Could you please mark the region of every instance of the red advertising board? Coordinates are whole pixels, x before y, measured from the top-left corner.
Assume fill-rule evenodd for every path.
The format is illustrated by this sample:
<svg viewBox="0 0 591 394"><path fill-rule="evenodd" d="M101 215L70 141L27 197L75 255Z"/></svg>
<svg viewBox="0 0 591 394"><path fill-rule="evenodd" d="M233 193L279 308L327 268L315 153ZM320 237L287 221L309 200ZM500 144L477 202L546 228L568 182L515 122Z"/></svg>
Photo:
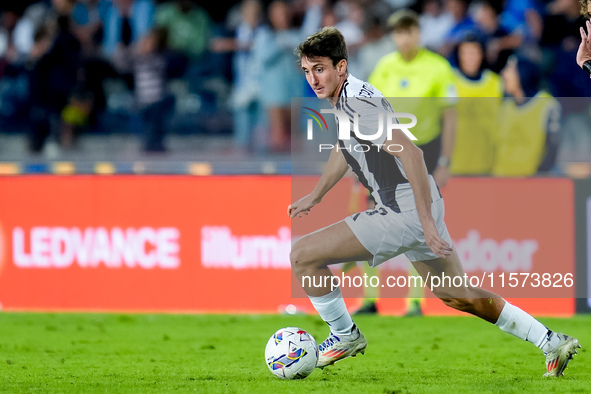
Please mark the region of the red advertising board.
<svg viewBox="0 0 591 394"><path fill-rule="evenodd" d="M41 176L0 178L0 302L5 310L124 310L137 311L276 312L279 305L291 303L290 288L289 252L291 245L290 222L287 216L287 207L290 202L291 178L254 176L226 177L115 176L111 177L82 176L62 177ZM327 203L337 209L340 202L335 192ZM344 181L337 191L350 191L350 182Z"/></svg>
<svg viewBox="0 0 591 394"><path fill-rule="evenodd" d="M0 304L6 310L237 312L276 312L282 304L310 305L305 298L292 298L289 262L292 229L287 214L287 205L316 181L312 178L301 178L296 185L289 176L198 177L178 176L66 176L0 177ZM529 254L535 269L556 270L558 260L562 270L573 272L572 184L567 180L538 179L527 180L455 179L444 191L446 202L446 220L454 241L465 239L464 257L469 256L484 240L491 239L498 244L511 239L521 242L537 241L537 249ZM302 223L306 231L322 227L345 217L350 211L351 179L344 179ZM555 300L533 300L534 313L573 314L572 299L562 298ZM385 312L396 313L404 301L383 299L382 306ZM439 300L428 300L427 312L442 312ZM493 267L492 259L485 254L483 261ZM496 271L507 268L497 261ZM520 299L515 302L521 306L528 301ZM484 267L469 261L478 270Z"/></svg>

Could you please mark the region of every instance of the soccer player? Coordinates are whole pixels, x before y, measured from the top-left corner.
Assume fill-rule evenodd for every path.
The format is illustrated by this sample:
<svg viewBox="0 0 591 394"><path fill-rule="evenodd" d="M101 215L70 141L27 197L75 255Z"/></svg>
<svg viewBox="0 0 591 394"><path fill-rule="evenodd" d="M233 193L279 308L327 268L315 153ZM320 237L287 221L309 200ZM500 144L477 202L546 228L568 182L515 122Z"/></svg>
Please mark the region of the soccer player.
<svg viewBox="0 0 591 394"><path fill-rule="evenodd" d="M356 138L340 139L332 151L324 171L313 191L287 207L289 218L296 218L308 213L344 175L350 167L361 182L371 193L376 203L376 211L360 212L330 226L303 237L294 244L290 256L292 269L320 316L330 327L330 336L319 345L318 367L323 368L345 358L365 352L367 341L348 313L339 287L333 289L324 279L333 277L328 265L352 261L369 260L374 267L401 253L405 253L425 281L428 276L463 276L464 273L443 219L444 211L443 199L432 176L428 175L422 153L401 130L395 129L387 139L387 133L372 141L360 140L370 145L371 149L354 149L362 143ZM371 98L379 98L383 95L371 85L350 75L347 70L348 53L345 41L339 31L333 27L325 27L298 45L296 51L307 80L319 99L327 99L334 108L356 113L370 120L379 110ZM488 291L473 287L435 287L431 290L448 306L477 316L496 325L504 331L537 345L546 355L547 376L561 376L569 361L580 346L577 339L551 331L530 315ZM365 135L376 133L361 122L360 131Z"/></svg>

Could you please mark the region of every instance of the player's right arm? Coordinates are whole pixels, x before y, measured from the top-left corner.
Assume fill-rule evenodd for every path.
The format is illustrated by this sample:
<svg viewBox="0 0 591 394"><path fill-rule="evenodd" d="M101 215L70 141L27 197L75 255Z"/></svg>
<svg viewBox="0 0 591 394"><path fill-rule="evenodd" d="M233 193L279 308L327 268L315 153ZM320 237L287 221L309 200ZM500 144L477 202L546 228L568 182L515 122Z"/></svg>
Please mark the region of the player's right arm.
<svg viewBox="0 0 591 394"><path fill-rule="evenodd" d="M340 179L345 175L348 170L348 166L344 157L341 151L337 149L336 143L331 153L324 171L314 190L308 195L293 203L288 206L288 217L293 218L299 215L299 218L303 212L306 216L313 206L320 203L325 194L333 187L337 184Z"/></svg>
<svg viewBox="0 0 591 394"><path fill-rule="evenodd" d="M393 130L391 139L385 141L383 149L400 159L408 180L412 188L417 209L427 244L436 255L443 258L451 254L451 246L444 240L440 236L431 212L431 191L428 173L425 164L422 151L400 130ZM391 150L388 146L394 145ZM402 146L402 150L396 147Z"/></svg>

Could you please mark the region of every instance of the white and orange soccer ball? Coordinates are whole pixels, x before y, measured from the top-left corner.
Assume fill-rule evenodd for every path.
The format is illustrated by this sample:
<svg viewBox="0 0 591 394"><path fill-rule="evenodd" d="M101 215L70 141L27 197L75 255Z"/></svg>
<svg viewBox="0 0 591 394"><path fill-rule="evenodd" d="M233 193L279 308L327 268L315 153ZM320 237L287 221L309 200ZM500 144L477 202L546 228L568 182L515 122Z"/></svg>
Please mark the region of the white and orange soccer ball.
<svg viewBox="0 0 591 394"><path fill-rule="evenodd" d="M276 376L283 379L302 379L310 375L314 370L317 364L318 358L318 346L314 338L306 331L296 327L289 327L280 329L272 335L267 344L265 350L265 357L266 363L270 371Z"/></svg>

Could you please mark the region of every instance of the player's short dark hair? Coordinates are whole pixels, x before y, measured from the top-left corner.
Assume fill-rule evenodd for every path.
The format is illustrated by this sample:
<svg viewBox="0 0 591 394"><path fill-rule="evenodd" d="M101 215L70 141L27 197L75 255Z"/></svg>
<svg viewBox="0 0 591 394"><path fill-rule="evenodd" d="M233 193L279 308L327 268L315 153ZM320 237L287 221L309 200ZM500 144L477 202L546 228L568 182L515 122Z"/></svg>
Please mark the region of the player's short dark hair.
<svg viewBox="0 0 591 394"><path fill-rule="evenodd" d="M387 24L388 30L393 32L398 31L412 29L410 28L415 27L420 28L419 14L412 10L408 9L402 9L392 14L388 19Z"/></svg>
<svg viewBox="0 0 591 394"><path fill-rule="evenodd" d="M344 37L343 36L338 29L328 26L313 34L298 45L294 52L298 56L300 60L304 57L312 59L320 57L329 57L335 67L342 60L348 60L348 52Z"/></svg>
<svg viewBox="0 0 591 394"><path fill-rule="evenodd" d="M591 16L588 11L588 5L590 1L591 0L579 0L580 8L580 12L583 17L587 18L591 17Z"/></svg>

